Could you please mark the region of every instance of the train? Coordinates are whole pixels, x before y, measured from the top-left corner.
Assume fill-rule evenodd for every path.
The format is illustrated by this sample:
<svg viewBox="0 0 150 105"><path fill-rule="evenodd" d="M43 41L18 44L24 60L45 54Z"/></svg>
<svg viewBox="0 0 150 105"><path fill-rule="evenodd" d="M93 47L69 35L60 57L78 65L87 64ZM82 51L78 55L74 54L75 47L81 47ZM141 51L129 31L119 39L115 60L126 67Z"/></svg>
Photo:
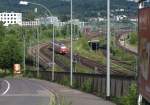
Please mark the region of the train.
<svg viewBox="0 0 150 105"><path fill-rule="evenodd" d="M56 53L62 54L65 55L63 54L68 54L69 52L69 48L67 46L60 42L56 41L54 41L54 49ZM52 47L53 49L53 41L50 41L49 45L51 49Z"/></svg>

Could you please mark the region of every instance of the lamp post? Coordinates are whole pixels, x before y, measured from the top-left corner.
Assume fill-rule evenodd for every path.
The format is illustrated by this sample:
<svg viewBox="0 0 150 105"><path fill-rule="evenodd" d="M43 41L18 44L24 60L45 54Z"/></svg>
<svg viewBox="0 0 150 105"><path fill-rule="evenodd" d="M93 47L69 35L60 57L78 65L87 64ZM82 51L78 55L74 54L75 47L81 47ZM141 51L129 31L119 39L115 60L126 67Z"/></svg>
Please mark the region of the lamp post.
<svg viewBox="0 0 150 105"><path fill-rule="evenodd" d="M24 46L23 44L24 47L23 54L24 52L23 57L23 61L24 69L24 73L26 73L26 59L25 61L26 57L26 44L25 33L26 35L25 29L24 31L22 26L22 32L23 36L22 34L23 40Z"/></svg>
<svg viewBox="0 0 150 105"><path fill-rule="evenodd" d="M41 4L31 2L25 1L20 1L19 4L24 5L29 5L30 4L39 6L43 8L48 12L51 17L52 15L52 14L49 9L45 6ZM55 39L54 34L55 36L54 29L54 22L53 25L53 55L52 53L53 57L52 60L53 64L52 71L52 82L54 79L54 74L55 68L54 70L55 67L54 58L55 54L54 56L54 49L55 51L54 46L54 37ZM37 75L39 71L39 60L38 61L38 66ZM38 54L39 54L39 41L38 43ZM39 55L38 55L38 59L39 59Z"/></svg>
<svg viewBox="0 0 150 105"><path fill-rule="evenodd" d="M107 87L106 98L108 98L109 100L110 94L110 34L111 36L110 29L110 0L107 0Z"/></svg>
<svg viewBox="0 0 150 105"><path fill-rule="evenodd" d="M74 85L73 84L73 53L72 49L73 51L72 46L72 35L73 37L72 33L73 34L72 30L73 32L73 27L72 20L73 16L72 15L72 0L70 2L71 9L70 7L71 11L70 9L71 13L71 51L70 58L71 56L70 64L71 68L70 69L70 86Z"/></svg>

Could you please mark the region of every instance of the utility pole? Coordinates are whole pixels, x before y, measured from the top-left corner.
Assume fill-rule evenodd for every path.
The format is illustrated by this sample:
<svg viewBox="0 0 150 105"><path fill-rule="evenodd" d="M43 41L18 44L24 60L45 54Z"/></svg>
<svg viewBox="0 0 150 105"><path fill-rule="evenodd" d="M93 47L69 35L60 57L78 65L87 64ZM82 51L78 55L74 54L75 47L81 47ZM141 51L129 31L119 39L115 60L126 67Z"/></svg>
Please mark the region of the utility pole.
<svg viewBox="0 0 150 105"><path fill-rule="evenodd" d="M54 43L55 36L54 38L55 34L54 33L55 33L54 22L53 24L53 55L52 60L53 64L52 69L52 81L54 81L54 77L55 67L55 50L54 45L55 41Z"/></svg>
<svg viewBox="0 0 150 105"><path fill-rule="evenodd" d="M111 40L110 35L111 35L110 30L110 0L107 0L107 92L106 96L109 100L110 96L110 38Z"/></svg>
<svg viewBox="0 0 150 105"><path fill-rule="evenodd" d="M39 27L37 25L37 47L38 45L37 51L38 49L37 54L37 77L39 77Z"/></svg>
<svg viewBox="0 0 150 105"><path fill-rule="evenodd" d="M25 39L26 41L25 37L25 33L24 35L24 72L26 72L26 42Z"/></svg>
<svg viewBox="0 0 150 105"><path fill-rule="evenodd" d="M73 53L72 49L73 51L72 46L72 37L73 31L72 33L73 28L72 30L73 26L72 21L72 0L70 1L71 9L71 53L70 58L71 56L70 64L71 62L70 67L71 65L70 72L70 86L72 86L73 82Z"/></svg>

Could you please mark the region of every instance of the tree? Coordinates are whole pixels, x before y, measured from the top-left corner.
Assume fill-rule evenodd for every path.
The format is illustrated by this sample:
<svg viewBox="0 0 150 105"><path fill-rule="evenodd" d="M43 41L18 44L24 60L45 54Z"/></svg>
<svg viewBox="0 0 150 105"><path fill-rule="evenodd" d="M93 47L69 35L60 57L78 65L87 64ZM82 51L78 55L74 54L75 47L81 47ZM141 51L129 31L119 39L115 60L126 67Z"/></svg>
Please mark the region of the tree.
<svg viewBox="0 0 150 105"><path fill-rule="evenodd" d="M5 69L9 69L13 67L13 64L19 63L19 65L22 61L22 46L21 46L22 44L16 39L10 36L9 36L5 38L4 39L1 43L0 41L0 68Z"/></svg>
<svg viewBox="0 0 150 105"><path fill-rule="evenodd" d="M0 22L0 41L4 38L5 34L5 27L3 26L3 22Z"/></svg>
<svg viewBox="0 0 150 105"><path fill-rule="evenodd" d="M136 33L135 32L131 32L133 33L130 33L129 37L130 37L129 39L129 43L132 45L137 45L138 39L138 37Z"/></svg>

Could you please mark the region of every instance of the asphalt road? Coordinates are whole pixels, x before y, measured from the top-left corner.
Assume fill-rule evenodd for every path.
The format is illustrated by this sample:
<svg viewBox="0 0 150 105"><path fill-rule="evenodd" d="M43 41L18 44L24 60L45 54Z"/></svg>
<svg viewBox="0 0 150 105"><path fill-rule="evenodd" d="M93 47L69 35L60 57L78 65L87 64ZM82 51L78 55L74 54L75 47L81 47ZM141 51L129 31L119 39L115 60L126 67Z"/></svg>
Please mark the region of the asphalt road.
<svg viewBox="0 0 150 105"><path fill-rule="evenodd" d="M23 79L1 79L0 82L0 105L51 105L49 104L50 102L50 95L51 95L50 91L45 88L40 84L34 81L35 80Z"/></svg>

